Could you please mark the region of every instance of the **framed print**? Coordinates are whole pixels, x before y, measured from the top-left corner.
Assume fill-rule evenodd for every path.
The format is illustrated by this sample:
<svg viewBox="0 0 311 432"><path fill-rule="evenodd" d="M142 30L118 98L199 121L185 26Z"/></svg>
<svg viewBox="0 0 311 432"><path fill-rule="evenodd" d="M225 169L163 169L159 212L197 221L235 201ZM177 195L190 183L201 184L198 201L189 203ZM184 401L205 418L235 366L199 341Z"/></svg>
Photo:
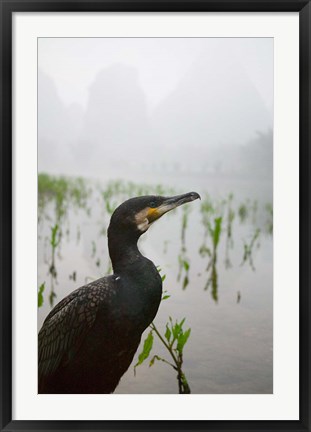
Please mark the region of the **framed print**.
<svg viewBox="0 0 311 432"><path fill-rule="evenodd" d="M2 128L1 311L1 430L256 430L310 430L309 287L310 1L185 2L15 2L1 1L2 44L1 115Z"/></svg>

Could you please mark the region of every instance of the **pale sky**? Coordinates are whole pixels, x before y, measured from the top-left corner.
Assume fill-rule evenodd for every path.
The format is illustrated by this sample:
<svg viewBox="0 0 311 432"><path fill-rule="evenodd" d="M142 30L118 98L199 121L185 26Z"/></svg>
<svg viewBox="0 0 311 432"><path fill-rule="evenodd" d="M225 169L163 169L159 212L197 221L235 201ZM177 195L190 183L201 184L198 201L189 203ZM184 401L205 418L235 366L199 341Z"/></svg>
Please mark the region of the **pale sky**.
<svg viewBox="0 0 311 432"><path fill-rule="evenodd" d="M117 166L122 175L130 166L137 173L137 165L150 172L154 169L164 170L166 166L179 166L180 170L207 172L222 171L231 173L248 172L255 176L256 165L267 167L272 165L273 113L273 38L40 38L38 45L39 157L40 169L48 172L101 173L105 162L105 174ZM247 152L242 149L245 145L252 149Z"/></svg>
<svg viewBox="0 0 311 432"><path fill-rule="evenodd" d="M67 105L77 102L85 109L88 97L88 88L94 80L99 71L113 64L118 63L135 67L138 71L140 83L145 93L149 109L152 109L175 88L191 67L200 56L206 56L213 62L226 64L225 57L232 57L239 63L258 91L272 117L273 107L273 38L268 38L39 38L39 47L38 64L39 68L52 78L56 86L60 98Z"/></svg>

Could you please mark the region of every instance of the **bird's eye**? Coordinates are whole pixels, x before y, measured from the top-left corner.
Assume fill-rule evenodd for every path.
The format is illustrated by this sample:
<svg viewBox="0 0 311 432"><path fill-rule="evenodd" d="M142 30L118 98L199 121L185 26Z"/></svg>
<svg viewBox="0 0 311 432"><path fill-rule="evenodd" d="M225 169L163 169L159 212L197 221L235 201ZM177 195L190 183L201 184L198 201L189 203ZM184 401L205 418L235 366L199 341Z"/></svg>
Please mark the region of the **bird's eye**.
<svg viewBox="0 0 311 432"><path fill-rule="evenodd" d="M151 208L155 208L157 206L155 201L151 201L149 205Z"/></svg>

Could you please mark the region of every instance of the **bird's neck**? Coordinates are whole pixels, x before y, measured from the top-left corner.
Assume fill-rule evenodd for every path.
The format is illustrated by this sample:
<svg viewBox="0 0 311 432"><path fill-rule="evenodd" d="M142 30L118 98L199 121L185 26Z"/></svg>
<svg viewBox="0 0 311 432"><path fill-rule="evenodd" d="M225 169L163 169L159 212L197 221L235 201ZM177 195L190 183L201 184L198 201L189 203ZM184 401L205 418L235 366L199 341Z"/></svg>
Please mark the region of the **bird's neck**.
<svg viewBox="0 0 311 432"><path fill-rule="evenodd" d="M121 274L125 272L131 271L135 265L142 260L147 260L140 252L138 248L137 243L139 237L134 235L129 234L127 235L121 234L115 230L108 230L108 243L109 253L111 260L114 273Z"/></svg>

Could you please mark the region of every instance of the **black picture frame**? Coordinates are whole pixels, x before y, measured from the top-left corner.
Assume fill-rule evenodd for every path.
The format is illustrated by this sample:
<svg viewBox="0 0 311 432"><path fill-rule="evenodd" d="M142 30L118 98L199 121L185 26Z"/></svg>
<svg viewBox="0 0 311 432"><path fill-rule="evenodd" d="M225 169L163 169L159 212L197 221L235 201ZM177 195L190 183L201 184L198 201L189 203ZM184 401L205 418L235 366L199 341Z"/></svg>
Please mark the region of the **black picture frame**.
<svg viewBox="0 0 311 432"><path fill-rule="evenodd" d="M0 153L1 169L1 251L0 269L1 281L0 297L1 319L0 346L1 352L1 373L0 397L1 409L0 418L2 431L34 430L51 431L79 430L92 431L98 430L113 431L142 430L146 431L191 430L226 431L236 430L259 431L291 430L296 431L311 431L310 414L311 403L310 396L310 313L310 199L310 135L311 63L310 49L311 45L311 9L310 0L170 0L98 0L88 1L82 0L66 1L26 0L0 0L1 26L1 117L0 121L1 139ZM299 303L300 345L299 381L300 389L300 420L294 421L137 421L12 421L12 233L12 48L12 13L17 12L42 12L84 12L88 11L141 12L191 12L211 11L224 12L299 12L299 57L300 77L299 134L300 144L299 151L300 189L299 193L300 205L299 247L300 257L299 277L300 281Z"/></svg>

